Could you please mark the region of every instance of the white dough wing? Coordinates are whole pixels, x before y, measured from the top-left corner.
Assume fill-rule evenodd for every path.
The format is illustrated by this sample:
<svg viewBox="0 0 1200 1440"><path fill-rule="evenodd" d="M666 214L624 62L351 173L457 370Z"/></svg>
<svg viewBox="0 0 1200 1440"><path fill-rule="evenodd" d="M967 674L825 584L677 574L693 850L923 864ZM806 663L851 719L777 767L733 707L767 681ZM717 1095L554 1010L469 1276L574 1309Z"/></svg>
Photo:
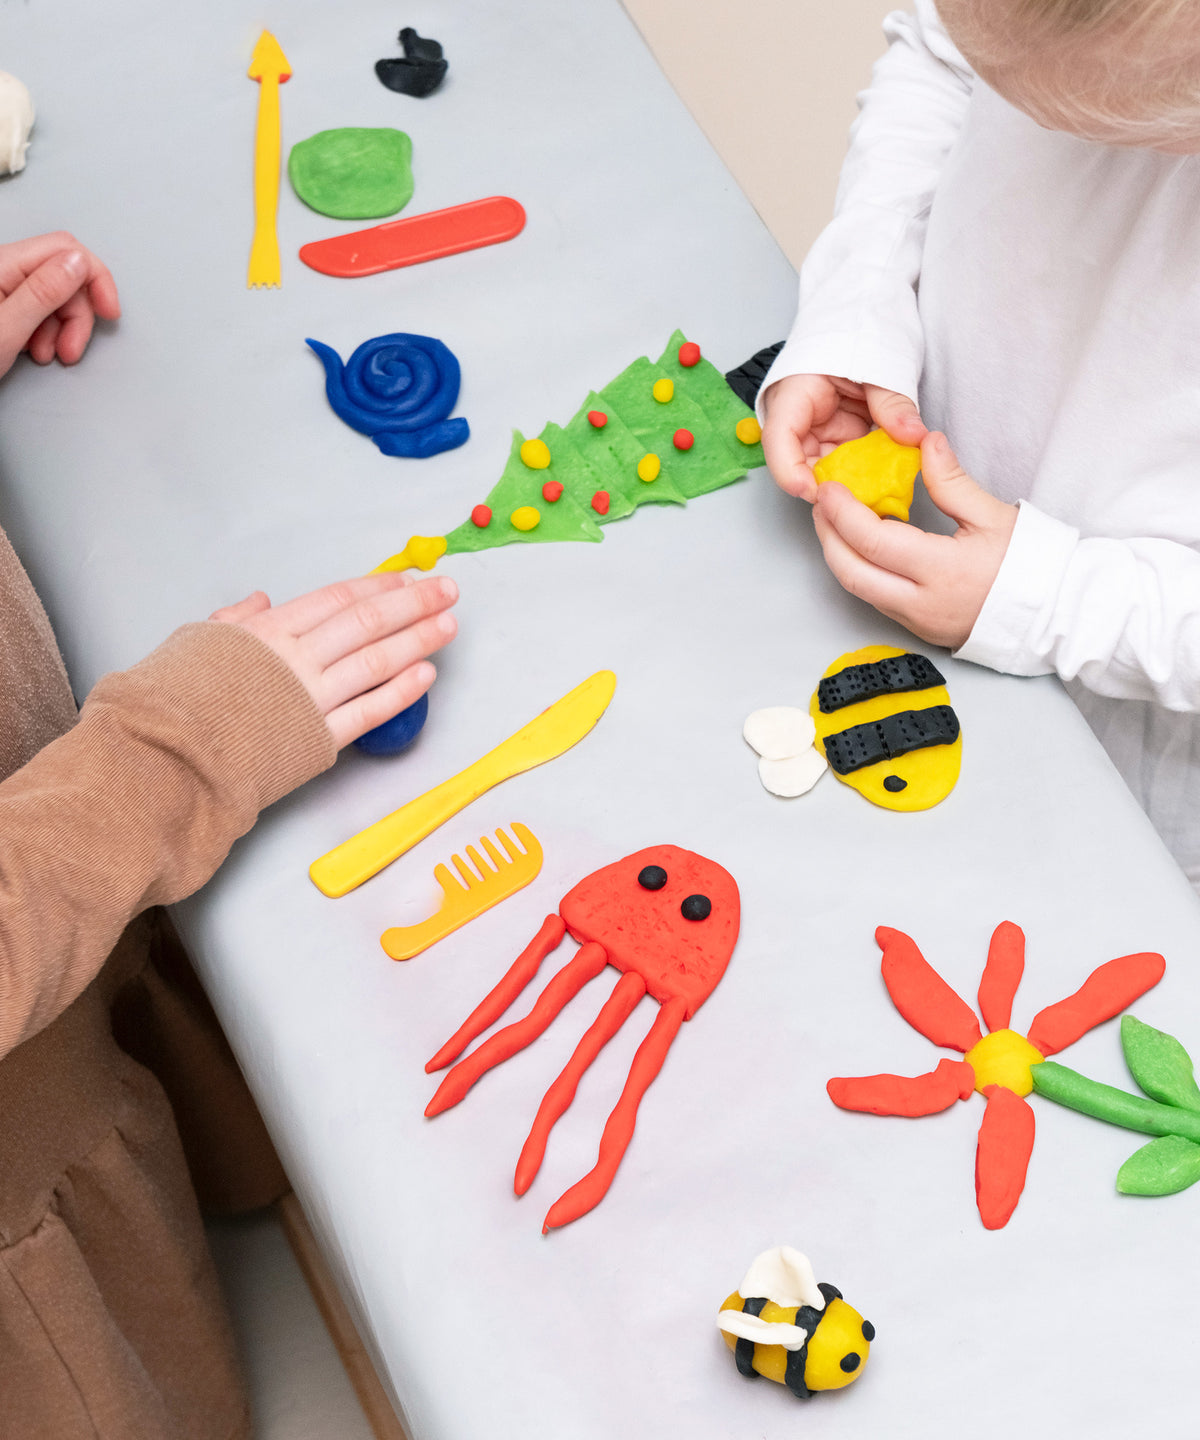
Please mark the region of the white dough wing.
<svg viewBox="0 0 1200 1440"><path fill-rule="evenodd" d="M764 787L773 794L786 798L793 798L809 791L817 782L828 767L824 756L813 747L803 753L780 760L761 758L758 763L759 777Z"/></svg>

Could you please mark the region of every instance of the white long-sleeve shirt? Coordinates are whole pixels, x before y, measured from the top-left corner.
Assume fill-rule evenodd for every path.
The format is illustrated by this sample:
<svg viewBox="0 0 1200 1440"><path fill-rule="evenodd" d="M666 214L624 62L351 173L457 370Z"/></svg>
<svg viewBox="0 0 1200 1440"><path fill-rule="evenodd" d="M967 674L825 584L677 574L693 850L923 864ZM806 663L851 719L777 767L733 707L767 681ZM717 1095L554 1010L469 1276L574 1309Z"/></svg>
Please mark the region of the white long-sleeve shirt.
<svg viewBox="0 0 1200 1440"><path fill-rule="evenodd" d="M1108 147L1042 128L975 78L942 29L931 0L916 0L914 14L895 12L884 22L890 45L862 98L832 220L802 266L798 319L763 388L794 372L836 374L916 396L926 424L945 430L965 469L994 494L1021 507L1004 562L960 656L1018 676L1057 672L1195 886L1200 890L1200 157Z"/></svg>

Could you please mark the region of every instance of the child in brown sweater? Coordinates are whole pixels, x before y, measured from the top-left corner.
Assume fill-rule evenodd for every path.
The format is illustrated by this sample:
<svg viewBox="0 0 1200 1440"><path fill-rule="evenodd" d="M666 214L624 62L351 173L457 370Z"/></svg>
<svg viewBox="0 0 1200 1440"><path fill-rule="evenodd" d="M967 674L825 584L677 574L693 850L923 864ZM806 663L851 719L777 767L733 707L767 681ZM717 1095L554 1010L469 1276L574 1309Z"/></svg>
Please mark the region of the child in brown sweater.
<svg viewBox="0 0 1200 1440"><path fill-rule="evenodd" d="M0 530L0 1440L233 1440L250 1434L247 1408L188 1170L208 1198L226 1208L270 1201L287 1185L227 1047L158 907L202 886L263 808L332 764L339 748L418 699L435 677L427 657L454 635L454 581L387 574L346 581L276 607L261 592L178 631L137 666L100 679L78 714L48 619L6 538ZM116 287L106 267L70 236L62 233L0 246L0 374L25 350L36 363L79 361L98 318L119 316Z"/></svg>

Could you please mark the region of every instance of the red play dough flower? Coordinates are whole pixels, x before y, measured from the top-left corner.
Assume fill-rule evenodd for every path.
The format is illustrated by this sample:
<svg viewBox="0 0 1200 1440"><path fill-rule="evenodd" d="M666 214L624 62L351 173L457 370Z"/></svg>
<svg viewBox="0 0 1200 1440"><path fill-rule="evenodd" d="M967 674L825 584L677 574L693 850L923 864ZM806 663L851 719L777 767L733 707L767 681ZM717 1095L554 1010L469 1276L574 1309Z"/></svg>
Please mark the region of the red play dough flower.
<svg viewBox="0 0 1200 1440"><path fill-rule="evenodd" d="M978 994L980 1012L989 1033L983 1036L978 1017L926 961L909 935L882 926L875 933L882 952L881 974L894 1004L911 1026L936 1044L964 1053L965 1060L942 1059L935 1070L912 1078L888 1074L829 1080L826 1091L839 1108L883 1115L917 1117L944 1111L977 1089L987 1100L976 1147L976 1195L980 1216L989 1230L1005 1226L1020 1198L1034 1141L1035 1114L1024 1098L1032 1089L1031 1067L1070 1045L1096 1025L1113 1018L1159 981L1166 967L1162 955L1142 953L1116 958L1097 968L1075 994L1038 1012L1025 1037L1008 1028L1013 1000L1023 972L1025 936L1018 926L1005 921L995 929Z"/></svg>

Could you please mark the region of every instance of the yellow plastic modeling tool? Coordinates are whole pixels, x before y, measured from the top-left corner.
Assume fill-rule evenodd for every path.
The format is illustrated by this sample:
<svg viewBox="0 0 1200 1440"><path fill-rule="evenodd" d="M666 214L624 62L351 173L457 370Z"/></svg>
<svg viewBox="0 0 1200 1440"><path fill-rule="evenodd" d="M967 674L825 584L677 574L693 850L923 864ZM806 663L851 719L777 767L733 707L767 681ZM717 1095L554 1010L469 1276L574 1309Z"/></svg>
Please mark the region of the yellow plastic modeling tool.
<svg viewBox="0 0 1200 1440"><path fill-rule="evenodd" d="M276 38L265 29L256 43L247 75L260 84L255 143L254 172L254 197L255 227L247 274L247 287L281 286L281 261L276 229L282 147L279 95L279 85L291 78L291 68Z"/></svg>
<svg viewBox="0 0 1200 1440"><path fill-rule="evenodd" d="M389 928L381 937L381 944L388 955L395 960L408 960L525 886L537 876L542 866L543 852L535 836L522 824L513 821L510 828L525 851L518 850L503 829L496 830L496 838L506 853L503 857L485 835L479 841L491 863L484 860L472 845L465 848L471 867L456 853L450 859L462 880L456 878L445 864L436 865L434 876L444 893L443 903L435 915L417 925Z"/></svg>
<svg viewBox="0 0 1200 1440"><path fill-rule="evenodd" d="M318 889L331 898L341 897L380 871L480 795L502 781L563 754L593 728L615 693L616 675L604 669L590 677L509 738L466 769L346 841L312 863L308 874Z"/></svg>

